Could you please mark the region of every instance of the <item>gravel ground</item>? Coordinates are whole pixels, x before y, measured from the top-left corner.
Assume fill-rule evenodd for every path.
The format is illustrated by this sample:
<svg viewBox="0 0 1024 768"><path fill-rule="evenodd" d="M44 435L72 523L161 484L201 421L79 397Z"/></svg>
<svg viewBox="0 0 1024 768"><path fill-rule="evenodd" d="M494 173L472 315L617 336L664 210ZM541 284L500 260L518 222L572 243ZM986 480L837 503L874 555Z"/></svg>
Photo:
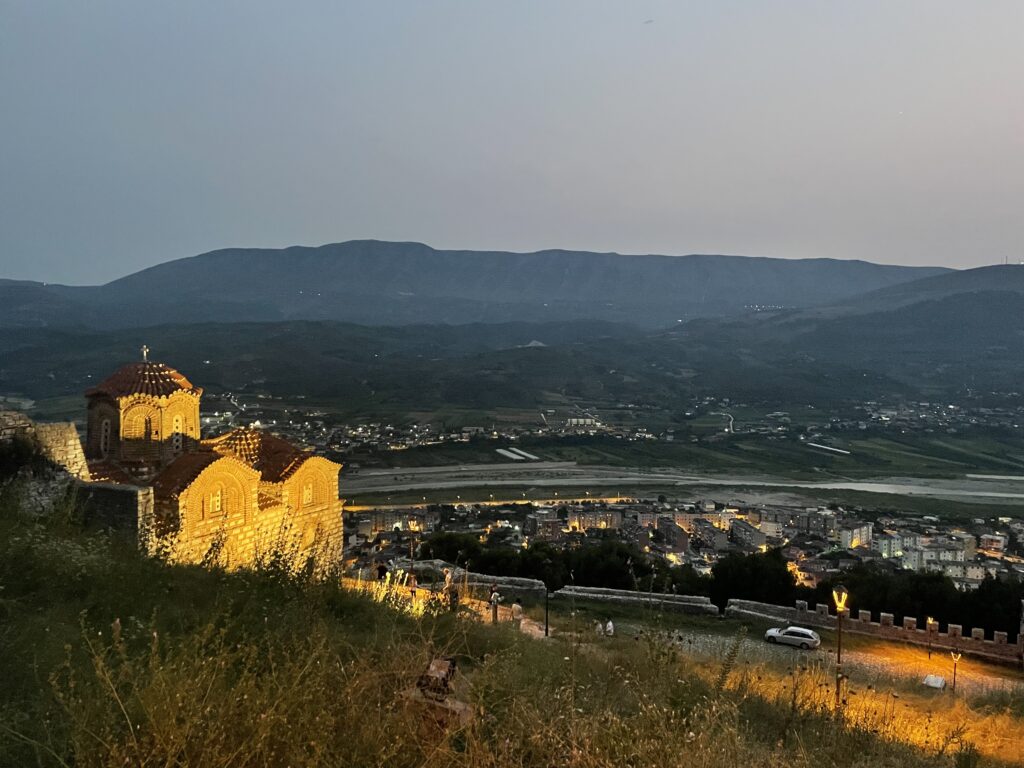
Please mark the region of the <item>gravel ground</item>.
<svg viewBox="0 0 1024 768"><path fill-rule="evenodd" d="M843 670L854 683L860 685L913 687L920 686L926 674L945 676L948 686L952 681L952 660L947 652L934 651L929 661L926 651L894 644L882 644L869 650L860 648L843 650ZM784 666L800 663L820 667L831 674L834 669L835 655L830 647L809 651L765 642L759 633L751 633L742 640L738 656L738 662L763 663ZM997 692L1011 692L1024 698L1024 680L1010 669L1003 674L999 668L964 659L957 667L957 690L965 695L974 696ZM689 653L712 659L721 659L734 642L731 636L697 630L683 630L670 633L673 642ZM640 627L622 627L625 634L638 634Z"/></svg>

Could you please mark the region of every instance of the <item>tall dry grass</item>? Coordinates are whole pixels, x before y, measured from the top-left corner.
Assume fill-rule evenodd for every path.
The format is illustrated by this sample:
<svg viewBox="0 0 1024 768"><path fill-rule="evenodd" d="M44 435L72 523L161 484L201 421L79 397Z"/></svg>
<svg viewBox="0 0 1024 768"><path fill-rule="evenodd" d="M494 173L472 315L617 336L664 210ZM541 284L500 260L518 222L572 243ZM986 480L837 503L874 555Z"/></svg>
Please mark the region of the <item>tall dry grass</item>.
<svg viewBox="0 0 1024 768"><path fill-rule="evenodd" d="M270 556L272 566L239 572L181 566L144 558L118 540L80 530L67 520L27 518L0 501L0 580L4 621L0 631L5 653L0 655L0 766L390 766L474 766L708 766L862 767L972 765L967 735L936 721L933 738L903 739L901 714L851 706L841 720L828 710L814 670L794 670L788 688L769 683L728 655L719 663L703 663L654 638L596 641L586 629L544 642L449 611L410 612L382 596L346 589L324 569L292 568ZM466 720L408 694L431 659L439 654L458 659L453 695L472 715Z"/></svg>

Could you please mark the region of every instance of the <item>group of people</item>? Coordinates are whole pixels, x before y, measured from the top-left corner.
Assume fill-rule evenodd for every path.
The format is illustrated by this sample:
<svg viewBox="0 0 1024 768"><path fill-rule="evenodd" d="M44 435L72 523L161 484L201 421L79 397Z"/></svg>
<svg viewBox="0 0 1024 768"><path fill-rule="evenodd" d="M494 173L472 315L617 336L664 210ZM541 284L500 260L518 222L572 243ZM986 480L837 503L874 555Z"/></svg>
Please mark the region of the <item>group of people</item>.
<svg viewBox="0 0 1024 768"><path fill-rule="evenodd" d="M443 575L444 580L440 592L452 610L457 610L459 602L459 593L452 568L443 568ZM491 607L493 623L498 623L498 606L504 601L496 583L491 585L488 602ZM517 628L521 625L525 613L520 599L516 598L511 608L511 619ZM409 591L411 599L415 602L417 595L418 584L415 573L411 571L405 576L405 586ZM389 568L387 564L377 561L375 565L376 577L378 581L383 582L388 578Z"/></svg>
<svg viewBox="0 0 1024 768"><path fill-rule="evenodd" d="M615 636L615 628L612 619L608 617L605 623L599 620L595 621L595 631L598 636L607 637Z"/></svg>

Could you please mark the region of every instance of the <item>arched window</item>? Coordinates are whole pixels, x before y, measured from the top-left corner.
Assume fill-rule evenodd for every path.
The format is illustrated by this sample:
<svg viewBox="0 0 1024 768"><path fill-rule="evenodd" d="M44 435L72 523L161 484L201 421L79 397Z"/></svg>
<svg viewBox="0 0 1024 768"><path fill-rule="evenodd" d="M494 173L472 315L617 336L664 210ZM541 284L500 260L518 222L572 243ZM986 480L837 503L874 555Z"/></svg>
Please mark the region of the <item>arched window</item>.
<svg viewBox="0 0 1024 768"><path fill-rule="evenodd" d="M156 414L153 410L142 406L135 406L124 412L122 431L123 437L130 440L147 440L159 438L159 429L154 427Z"/></svg>
<svg viewBox="0 0 1024 768"><path fill-rule="evenodd" d="M219 486L210 494L210 509L212 514L216 515L222 513L223 491Z"/></svg>
<svg viewBox="0 0 1024 768"><path fill-rule="evenodd" d="M99 446L101 455L106 458L108 454L110 446L111 428L111 422L109 418L108 419L102 419L100 433L100 444Z"/></svg>
<svg viewBox="0 0 1024 768"><path fill-rule="evenodd" d="M303 506L307 506L312 504L314 499L313 490L313 482L308 482L303 485L302 500Z"/></svg>

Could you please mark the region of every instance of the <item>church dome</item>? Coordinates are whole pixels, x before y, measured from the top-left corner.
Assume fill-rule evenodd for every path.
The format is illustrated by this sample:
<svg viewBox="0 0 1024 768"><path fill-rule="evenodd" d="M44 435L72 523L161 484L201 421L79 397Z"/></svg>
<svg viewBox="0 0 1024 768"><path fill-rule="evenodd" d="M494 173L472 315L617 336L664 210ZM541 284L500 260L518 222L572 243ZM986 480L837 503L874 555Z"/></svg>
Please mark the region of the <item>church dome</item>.
<svg viewBox="0 0 1024 768"><path fill-rule="evenodd" d="M165 397L177 391L184 391L197 396L202 395L202 389L194 386L187 378L176 370L162 363L150 361L127 364L99 384L86 392L87 396L103 394L116 398L140 394L156 397Z"/></svg>

